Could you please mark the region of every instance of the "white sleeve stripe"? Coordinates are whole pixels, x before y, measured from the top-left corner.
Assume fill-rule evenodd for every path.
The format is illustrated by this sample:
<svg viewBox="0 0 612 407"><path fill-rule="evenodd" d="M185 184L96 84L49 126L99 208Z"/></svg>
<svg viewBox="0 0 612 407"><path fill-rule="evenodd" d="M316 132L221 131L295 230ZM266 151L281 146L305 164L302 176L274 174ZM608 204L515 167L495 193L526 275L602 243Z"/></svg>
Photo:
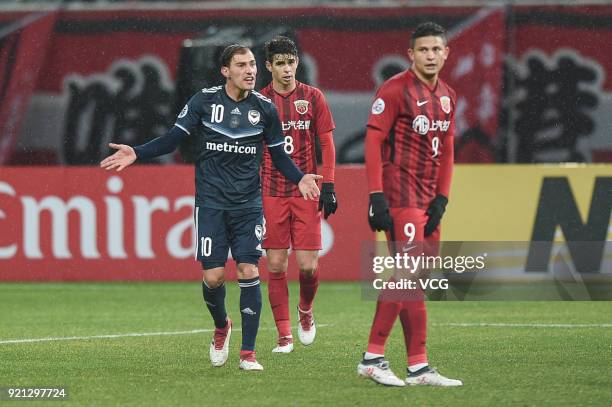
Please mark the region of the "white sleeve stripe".
<svg viewBox="0 0 612 407"><path fill-rule="evenodd" d="M189 136L190 134L190 132L185 128L177 123L173 124L176 126L187 133Z"/></svg>
<svg viewBox="0 0 612 407"><path fill-rule="evenodd" d="M286 142L283 141L285 140L281 141L275 144L268 145L268 147L275 147L281 145L282 145Z"/></svg>

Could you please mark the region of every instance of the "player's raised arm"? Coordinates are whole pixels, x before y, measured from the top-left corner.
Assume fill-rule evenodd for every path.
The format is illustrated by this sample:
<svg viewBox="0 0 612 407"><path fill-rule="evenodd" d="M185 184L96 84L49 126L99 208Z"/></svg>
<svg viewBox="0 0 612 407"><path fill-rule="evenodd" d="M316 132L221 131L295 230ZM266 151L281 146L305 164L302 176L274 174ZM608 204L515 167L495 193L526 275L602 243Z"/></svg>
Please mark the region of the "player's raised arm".
<svg viewBox="0 0 612 407"><path fill-rule="evenodd" d="M321 194L315 180L323 179L323 176L314 174L303 174L300 170L286 153L284 150L283 143L267 147L269 148L270 155L275 166L285 177L297 185L304 199L314 200Z"/></svg>
<svg viewBox="0 0 612 407"><path fill-rule="evenodd" d="M103 160L100 164L101 167L107 170L115 169L119 172L133 163L138 159L142 160L152 158L172 152L176 149L184 137L188 135L187 131L175 126L165 135L154 139L146 143L133 148L127 145L110 143L108 146L118 151Z"/></svg>

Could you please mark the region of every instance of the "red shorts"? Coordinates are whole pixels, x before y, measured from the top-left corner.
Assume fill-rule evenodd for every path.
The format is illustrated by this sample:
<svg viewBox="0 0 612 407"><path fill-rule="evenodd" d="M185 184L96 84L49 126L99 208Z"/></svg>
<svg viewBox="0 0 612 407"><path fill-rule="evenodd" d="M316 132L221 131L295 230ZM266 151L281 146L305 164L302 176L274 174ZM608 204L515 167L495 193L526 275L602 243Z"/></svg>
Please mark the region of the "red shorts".
<svg viewBox="0 0 612 407"><path fill-rule="evenodd" d="M393 253L402 252L404 247L410 246L414 244L423 244L423 251L428 255L434 256L438 254L438 244L440 236L440 224L429 237L424 237L424 230L428 217L424 209L414 208L390 208L390 214L393 220L393 228L387 234L387 240L390 244L389 250Z"/></svg>
<svg viewBox="0 0 612 407"><path fill-rule="evenodd" d="M291 246L294 250L321 250L321 214L318 210L318 201L305 200L301 197L275 197L263 196L264 220L264 239L262 245L263 249L286 249Z"/></svg>

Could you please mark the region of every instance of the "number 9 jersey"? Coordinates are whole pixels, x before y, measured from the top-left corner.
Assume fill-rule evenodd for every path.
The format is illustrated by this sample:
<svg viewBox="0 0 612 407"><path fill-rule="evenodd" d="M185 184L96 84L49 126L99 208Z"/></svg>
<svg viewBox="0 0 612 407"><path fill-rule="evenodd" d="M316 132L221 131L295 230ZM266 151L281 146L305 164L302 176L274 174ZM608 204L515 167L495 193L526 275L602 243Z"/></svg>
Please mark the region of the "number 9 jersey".
<svg viewBox="0 0 612 407"><path fill-rule="evenodd" d="M390 207L415 208L426 209L436 195L441 194L448 197L452 172L454 140L456 95L455 91L439 78L434 88L429 88L425 83L418 79L412 70L407 70L387 80L378 90L372 105L367 126L387 135L383 147L383 190Z"/></svg>

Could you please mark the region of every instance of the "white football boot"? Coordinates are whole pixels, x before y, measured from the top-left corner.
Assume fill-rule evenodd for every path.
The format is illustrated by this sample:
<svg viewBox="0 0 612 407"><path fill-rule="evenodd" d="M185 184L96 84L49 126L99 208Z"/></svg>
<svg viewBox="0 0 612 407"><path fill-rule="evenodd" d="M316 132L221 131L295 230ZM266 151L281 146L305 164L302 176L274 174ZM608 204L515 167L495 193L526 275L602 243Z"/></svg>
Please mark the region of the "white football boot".
<svg viewBox="0 0 612 407"><path fill-rule="evenodd" d="M398 378L389 367L389 362L381 357L370 360L363 360L358 364L357 371L358 374L363 377L369 378L378 383L389 386L395 386L402 387L406 385L404 381Z"/></svg>
<svg viewBox="0 0 612 407"><path fill-rule="evenodd" d="M406 379L406 384L411 385L427 385L434 386L453 387L462 386L463 384L461 380L447 378L438 373L435 369L426 367L414 373L409 373Z"/></svg>
<svg viewBox="0 0 612 407"><path fill-rule="evenodd" d="M292 352L294 348L292 336L287 336L279 338L277 346L271 351L274 353L284 353L282 354L290 353Z"/></svg>
<svg viewBox="0 0 612 407"><path fill-rule="evenodd" d="M215 329L209 353L211 362L214 367L218 367L223 366L226 362L228 358L229 350L229 344L231 335L232 327L232 321L227 317L227 325L225 329Z"/></svg>
<svg viewBox="0 0 612 407"><path fill-rule="evenodd" d="M316 335L316 327L315 322L313 316L312 309L306 312L302 311L298 305L298 322L297 327L299 340L303 345L307 346L313 343Z"/></svg>
<svg viewBox="0 0 612 407"><path fill-rule="evenodd" d="M262 365L258 362L257 361L255 357L255 353L254 350L251 354L245 357L241 357L240 360L239 369L247 371L262 371L264 370Z"/></svg>

